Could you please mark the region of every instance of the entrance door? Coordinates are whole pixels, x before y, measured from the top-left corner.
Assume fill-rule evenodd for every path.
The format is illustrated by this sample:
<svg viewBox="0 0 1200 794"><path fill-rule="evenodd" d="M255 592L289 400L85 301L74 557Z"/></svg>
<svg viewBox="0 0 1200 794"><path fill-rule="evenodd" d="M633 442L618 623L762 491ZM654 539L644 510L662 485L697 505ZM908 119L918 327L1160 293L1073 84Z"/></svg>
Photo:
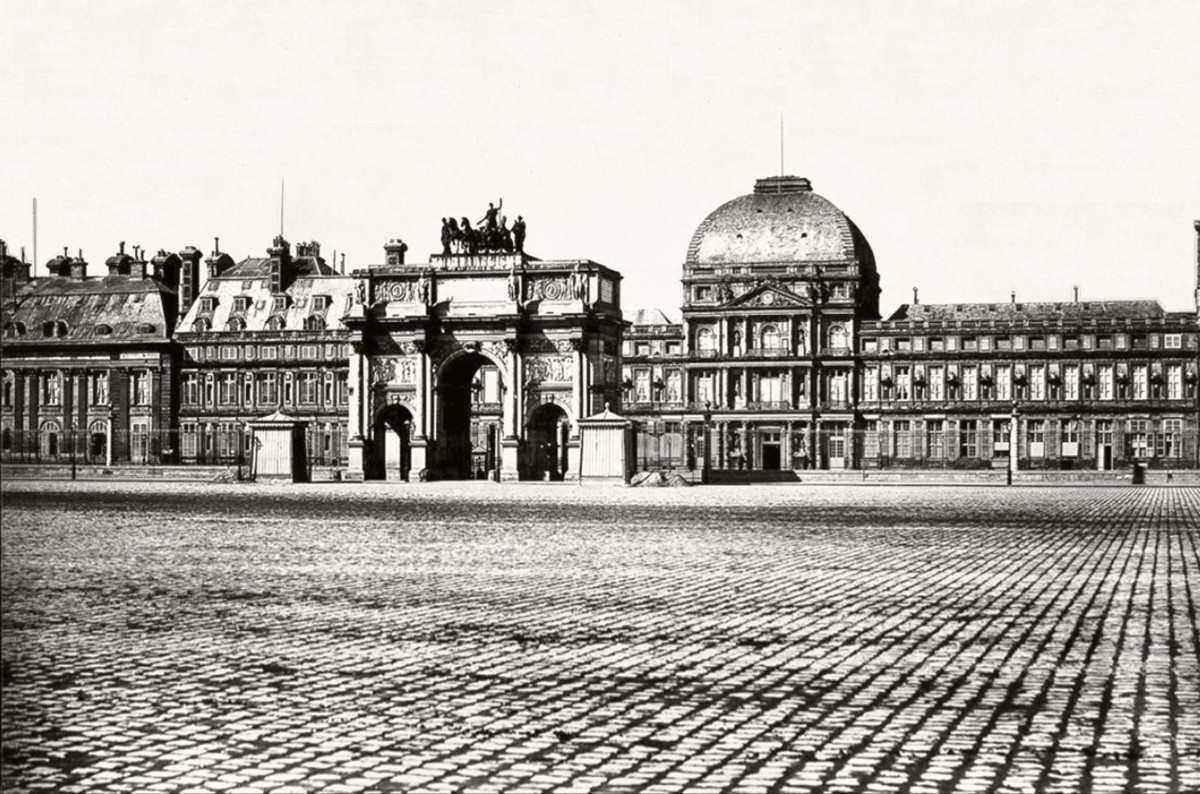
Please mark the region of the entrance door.
<svg viewBox="0 0 1200 794"><path fill-rule="evenodd" d="M529 423L526 470L528 478L538 480L562 480L568 470L567 443L569 423L563 408L553 404L544 404L535 411Z"/></svg>
<svg viewBox="0 0 1200 794"><path fill-rule="evenodd" d="M402 405L392 404L381 413L375 435L377 441L380 445L379 452L385 479L409 480L411 471L411 436L413 424L413 417L410 411Z"/></svg>
<svg viewBox="0 0 1200 794"><path fill-rule="evenodd" d="M781 434L778 432L763 432L761 446L762 450L761 455L761 468L764 470L779 470L781 467Z"/></svg>

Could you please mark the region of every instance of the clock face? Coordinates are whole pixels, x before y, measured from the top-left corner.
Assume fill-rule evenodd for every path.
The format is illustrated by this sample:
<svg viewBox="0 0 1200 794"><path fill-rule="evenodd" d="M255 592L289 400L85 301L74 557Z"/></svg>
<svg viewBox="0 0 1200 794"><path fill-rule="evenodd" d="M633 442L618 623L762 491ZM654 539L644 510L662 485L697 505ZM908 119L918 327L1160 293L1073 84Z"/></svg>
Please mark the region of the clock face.
<svg viewBox="0 0 1200 794"><path fill-rule="evenodd" d="M762 302L767 305L770 305L774 303L775 297L774 293L768 292L762 296Z"/></svg>

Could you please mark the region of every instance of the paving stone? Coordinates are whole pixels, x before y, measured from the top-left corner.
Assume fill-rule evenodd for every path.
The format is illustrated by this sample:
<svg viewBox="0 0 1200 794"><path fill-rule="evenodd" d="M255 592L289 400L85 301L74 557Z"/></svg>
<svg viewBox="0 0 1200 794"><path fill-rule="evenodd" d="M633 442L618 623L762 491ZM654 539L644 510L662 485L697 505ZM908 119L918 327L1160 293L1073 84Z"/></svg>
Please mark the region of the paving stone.
<svg viewBox="0 0 1200 794"><path fill-rule="evenodd" d="M1200 586L1200 488L1066 488L886 487L710 488L665 492L463 484L307 486L3 483L1 620L3 790L260 792L406 790L418 792L677 791L1200 791L1200 633L1195 624Z"/></svg>

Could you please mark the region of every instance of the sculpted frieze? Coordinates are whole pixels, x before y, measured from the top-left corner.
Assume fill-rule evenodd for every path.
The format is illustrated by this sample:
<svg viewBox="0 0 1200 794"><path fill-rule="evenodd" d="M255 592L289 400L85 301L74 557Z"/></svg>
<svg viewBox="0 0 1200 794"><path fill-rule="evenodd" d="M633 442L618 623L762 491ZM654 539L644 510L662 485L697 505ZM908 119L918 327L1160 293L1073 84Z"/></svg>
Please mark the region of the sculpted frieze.
<svg viewBox="0 0 1200 794"><path fill-rule="evenodd" d="M419 363L414 357L404 357L378 357L372 361L372 382L379 384L416 384Z"/></svg>
<svg viewBox="0 0 1200 794"><path fill-rule="evenodd" d="M574 296L570 279L566 277L536 277L529 279L526 283L526 300L550 300L554 301L569 300Z"/></svg>
<svg viewBox="0 0 1200 794"><path fill-rule="evenodd" d="M525 360L525 379L540 382L553 382L560 383L571 382L573 378L572 358L564 356L535 356Z"/></svg>

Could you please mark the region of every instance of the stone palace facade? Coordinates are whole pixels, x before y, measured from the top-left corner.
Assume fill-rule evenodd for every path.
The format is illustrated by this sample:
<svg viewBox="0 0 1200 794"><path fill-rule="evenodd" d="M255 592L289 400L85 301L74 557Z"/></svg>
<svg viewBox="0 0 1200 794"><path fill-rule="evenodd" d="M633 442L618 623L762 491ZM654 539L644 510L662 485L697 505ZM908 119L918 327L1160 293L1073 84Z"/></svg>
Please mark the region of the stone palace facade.
<svg viewBox="0 0 1200 794"><path fill-rule="evenodd" d="M714 479L786 479L805 469L972 468L1116 469L1136 464L1167 469L1200 469L1197 381L1200 364L1200 291L1196 311L1166 312L1157 301L1117 299L1100 301L904 304L883 318L876 258L863 232L804 178L768 177L704 217L690 241L682 268L680 312L645 309L622 313L620 273L587 259L541 260L524 252L524 230L489 214L488 226L451 238L454 222L443 220L443 252L409 264L401 240L385 244L382 263L346 273L322 258L318 242L291 245L279 235L262 256L235 260L215 244L208 258L193 246L153 255L119 246L101 274L90 274L82 253L54 257L40 278L0 241L1 459L7 462L116 465L222 464L254 471L255 420L294 421L302 429L306 475L385 479L572 479L579 473L580 420L608 409L623 413L636 426L635 468L711 474ZM1199 221L1195 267L1200 277Z"/></svg>

